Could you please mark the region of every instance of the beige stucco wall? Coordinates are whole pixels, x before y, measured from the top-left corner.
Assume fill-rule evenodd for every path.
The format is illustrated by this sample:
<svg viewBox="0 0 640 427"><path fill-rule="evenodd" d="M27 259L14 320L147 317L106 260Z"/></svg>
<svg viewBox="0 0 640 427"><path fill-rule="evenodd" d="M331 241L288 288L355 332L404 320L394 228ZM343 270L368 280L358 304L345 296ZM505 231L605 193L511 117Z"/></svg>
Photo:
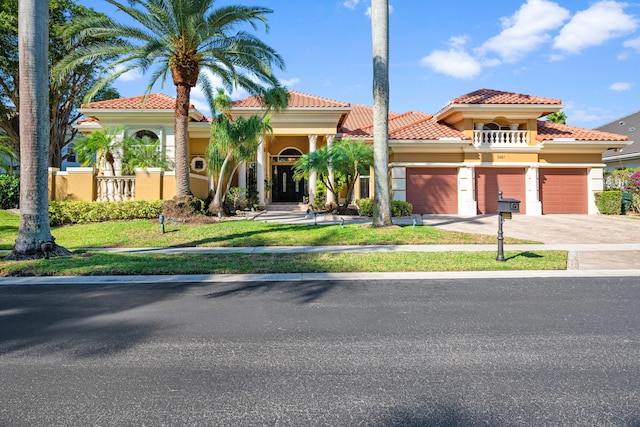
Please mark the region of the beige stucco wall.
<svg viewBox="0 0 640 427"><path fill-rule="evenodd" d="M574 154L540 154L540 163L560 163L564 164L571 163L602 163L602 155L597 153L593 154L582 154L578 153Z"/></svg>
<svg viewBox="0 0 640 427"><path fill-rule="evenodd" d="M136 178L135 185L135 200L157 200L162 198L163 192L162 168L148 168L146 169L136 169L135 174Z"/></svg>
<svg viewBox="0 0 640 427"><path fill-rule="evenodd" d="M96 190L94 174L92 168L76 168L70 167L64 172L57 172L55 175L55 183L54 185L55 199L59 201L64 200L94 201L96 196Z"/></svg>

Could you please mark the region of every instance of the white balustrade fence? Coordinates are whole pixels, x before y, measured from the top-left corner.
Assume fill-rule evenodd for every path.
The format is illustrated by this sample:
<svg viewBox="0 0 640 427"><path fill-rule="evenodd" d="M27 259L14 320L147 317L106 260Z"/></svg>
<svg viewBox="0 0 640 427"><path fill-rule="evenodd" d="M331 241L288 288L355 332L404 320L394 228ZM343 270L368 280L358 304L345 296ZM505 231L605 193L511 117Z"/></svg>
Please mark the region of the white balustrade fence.
<svg viewBox="0 0 640 427"><path fill-rule="evenodd" d="M96 176L97 184L97 192L96 201L131 201L135 199L135 176Z"/></svg>
<svg viewBox="0 0 640 427"><path fill-rule="evenodd" d="M528 131L524 130L476 130L474 133L474 146L527 146L527 137Z"/></svg>

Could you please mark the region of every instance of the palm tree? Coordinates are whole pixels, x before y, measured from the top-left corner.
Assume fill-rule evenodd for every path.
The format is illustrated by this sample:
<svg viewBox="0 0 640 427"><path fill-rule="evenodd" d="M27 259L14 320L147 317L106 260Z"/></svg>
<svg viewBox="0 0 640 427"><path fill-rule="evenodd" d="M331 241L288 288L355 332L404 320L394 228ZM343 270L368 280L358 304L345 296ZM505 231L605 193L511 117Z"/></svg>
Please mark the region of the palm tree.
<svg viewBox="0 0 640 427"><path fill-rule="evenodd" d="M388 0L372 0L371 7L372 31L373 61L373 116L374 124L373 128L374 144L374 202L372 227L378 227L391 226L392 222L388 168L389 151L388 146L389 79L388 72L389 46L389 9Z"/></svg>
<svg viewBox="0 0 640 427"><path fill-rule="evenodd" d="M176 88L175 123L175 152L176 196L190 195L188 152L188 128L191 88L198 86L212 105L214 96L210 77L215 76L220 78L225 89L230 92L237 88L243 88L253 94L258 94L264 85L278 84L271 67L284 68L284 61L273 49L245 30L239 29L248 24L255 30L261 22L268 31L267 14L272 13L271 9L255 6L226 6L214 9L215 0L129 0L128 5L116 0L106 0L137 22L142 28L115 21L109 17L88 17L67 28L67 36L71 39L82 41L88 39L105 39L75 51L59 64L57 71L63 73L77 64L93 58L116 58L102 70L102 76L86 96L87 101L103 87L128 71L138 69L145 72L153 68L147 94L158 80L164 82L169 72ZM109 40L115 37L123 41L115 44Z"/></svg>
<svg viewBox="0 0 640 427"><path fill-rule="evenodd" d="M18 234L13 250L6 258L13 260L39 258L67 254L67 250L55 244L55 240L51 233L48 215L48 159L49 143L48 80L48 26L49 14L48 3L40 0L24 0L19 3L19 69L20 81L19 86L20 100L20 150L21 154L20 165L20 218Z"/></svg>
<svg viewBox="0 0 640 427"><path fill-rule="evenodd" d="M561 124L566 124L567 117L565 113L560 111L558 111L547 116L547 121L549 122Z"/></svg>
<svg viewBox="0 0 640 427"><path fill-rule="evenodd" d="M331 147L324 146L299 158L294 167L294 179L299 180L310 177L312 172L316 172L318 178L331 193L336 194L337 187L336 182L332 182L329 171L332 169L344 179L343 183L347 190L345 208L352 202L355 185L360 175L367 172L373 163L373 147L361 141L346 140L334 142Z"/></svg>
<svg viewBox="0 0 640 427"><path fill-rule="evenodd" d="M211 105L212 110L221 112L214 118L212 125L212 139L206 150L207 162L207 171L210 176L218 176L215 193L208 209L210 213L216 214L222 210L222 204L224 196L230 187L232 178L240 165L254 157L263 139L259 136L272 132L269 113L273 111L282 111L288 107L289 95L285 87L277 85L262 91L258 96L259 101L265 109L262 116L239 117L234 119L231 114L232 103L230 97L220 88ZM222 191L224 178L228 167L232 162L236 164L228 177L226 191Z"/></svg>
<svg viewBox="0 0 640 427"><path fill-rule="evenodd" d="M109 166L111 175L116 176L115 163L115 157L114 153L121 150L121 145L117 139L118 134L125 130L121 128L115 129L109 128L102 130L97 130L88 135L84 135L78 138L74 145L74 149L78 162L83 166L94 166L98 168L98 175L104 175L104 167Z"/></svg>
<svg viewBox="0 0 640 427"><path fill-rule="evenodd" d="M17 154L8 142L10 138L6 136L0 136L0 169L5 170L7 174L12 175L13 173L13 166L18 163Z"/></svg>

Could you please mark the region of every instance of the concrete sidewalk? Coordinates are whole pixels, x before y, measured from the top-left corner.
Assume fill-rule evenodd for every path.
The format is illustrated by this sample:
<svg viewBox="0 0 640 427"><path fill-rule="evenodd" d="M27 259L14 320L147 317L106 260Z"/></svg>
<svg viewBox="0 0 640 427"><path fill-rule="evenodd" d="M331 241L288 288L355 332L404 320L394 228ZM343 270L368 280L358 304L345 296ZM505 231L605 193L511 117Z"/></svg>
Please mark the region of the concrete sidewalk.
<svg viewBox="0 0 640 427"><path fill-rule="evenodd" d="M217 281L330 280L342 279L361 280L384 280L390 278L425 279L436 278L511 277L549 277L640 276L640 218L596 215L553 215L535 216L515 215L512 220L506 220L503 224L504 236L541 242L541 244L504 244L505 251L565 250L569 252L567 271L494 271L470 272L379 273L339 273L244 275L129 276L77 277L46 277L0 278L0 284L44 284L103 283L159 283ZM248 253L315 253L330 252L351 253L374 252L398 252L497 251L497 237L498 219L496 215L465 217L442 215L426 215L393 219L399 225L431 226L448 230L496 236L496 245L395 245L230 247L212 248L196 247L95 249L115 253L164 253L168 254L187 253L211 254ZM370 223L370 218L328 215L318 215L290 212L268 212L254 219L258 221L298 224L334 225Z"/></svg>

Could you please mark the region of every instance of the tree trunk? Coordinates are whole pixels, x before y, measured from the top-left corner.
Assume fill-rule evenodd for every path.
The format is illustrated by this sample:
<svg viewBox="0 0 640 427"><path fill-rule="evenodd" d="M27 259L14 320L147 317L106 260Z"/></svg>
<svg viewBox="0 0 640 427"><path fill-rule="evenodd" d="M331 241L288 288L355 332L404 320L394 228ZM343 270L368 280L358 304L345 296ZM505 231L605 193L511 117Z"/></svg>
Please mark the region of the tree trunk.
<svg viewBox="0 0 640 427"><path fill-rule="evenodd" d="M373 115L374 127L373 131L374 141L374 201L372 227L382 227L392 225L389 181L388 170L388 130L389 88L388 64L389 54L389 30L388 26L389 16L388 0L372 0L371 10L372 22L373 70Z"/></svg>
<svg viewBox="0 0 640 427"><path fill-rule="evenodd" d="M175 112L175 168L176 190L176 196L185 196L191 194L190 187L190 178L188 152L188 129L190 97L190 87L183 84L176 84L176 90L177 94Z"/></svg>
<svg viewBox="0 0 640 427"><path fill-rule="evenodd" d="M230 152L226 155L221 167L215 193L211 202L208 208L209 213L216 215L222 211L222 187L223 189L224 172L227 166L231 159L231 154Z"/></svg>
<svg viewBox="0 0 640 427"><path fill-rule="evenodd" d="M21 153L20 170L20 220L18 234L13 251L7 258L12 260L29 259L69 254L67 250L56 245L50 230L48 214L48 155L49 151L48 46L48 3L40 0L20 0L19 5L19 67L20 82L19 86L20 100L20 149Z"/></svg>

